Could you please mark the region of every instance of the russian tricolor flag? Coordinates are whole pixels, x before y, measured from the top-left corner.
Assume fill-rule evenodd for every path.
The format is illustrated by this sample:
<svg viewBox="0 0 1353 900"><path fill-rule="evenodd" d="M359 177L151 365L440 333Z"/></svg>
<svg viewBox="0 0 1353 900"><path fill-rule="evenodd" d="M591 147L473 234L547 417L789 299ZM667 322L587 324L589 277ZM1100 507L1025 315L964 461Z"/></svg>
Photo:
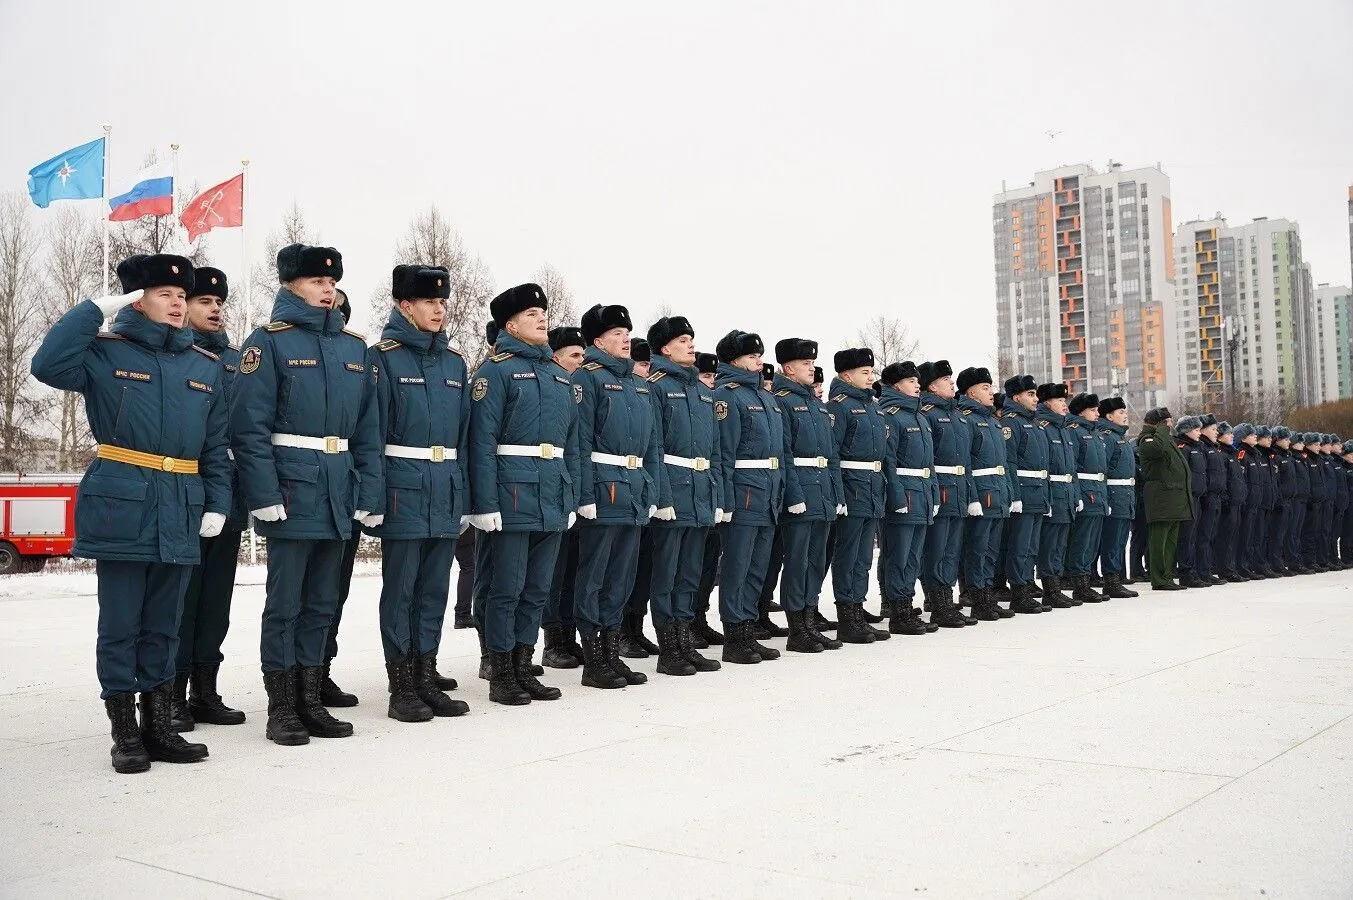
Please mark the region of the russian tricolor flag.
<svg viewBox="0 0 1353 900"><path fill-rule="evenodd" d="M117 194L109 198L110 212L108 217L110 221L129 221L145 216L160 216L172 214L173 208L173 187L172 162L155 163L144 169L122 184Z"/></svg>

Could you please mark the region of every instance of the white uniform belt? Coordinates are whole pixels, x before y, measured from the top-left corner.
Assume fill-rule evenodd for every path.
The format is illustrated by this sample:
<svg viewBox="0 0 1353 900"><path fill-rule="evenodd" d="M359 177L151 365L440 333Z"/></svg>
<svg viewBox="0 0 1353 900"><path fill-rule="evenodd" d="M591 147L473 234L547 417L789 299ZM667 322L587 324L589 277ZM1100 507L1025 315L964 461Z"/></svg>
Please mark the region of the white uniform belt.
<svg viewBox="0 0 1353 900"><path fill-rule="evenodd" d="M544 459L562 459L564 455L564 448L547 443L528 445L496 445L495 452L498 456L532 457Z"/></svg>
<svg viewBox="0 0 1353 900"><path fill-rule="evenodd" d="M828 458L821 456L816 457L793 457L793 463L795 467L805 467L826 468L828 465Z"/></svg>
<svg viewBox="0 0 1353 900"><path fill-rule="evenodd" d="M437 463L457 459L458 453L457 448L448 448L441 446L421 447L387 444L384 449L384 455L391 457L425 460Z"/></svg>
<svg viewBox="0 0 1353 900"><path fill-rule="evenodd" d="M1007 473L1003 465L1002 466L975 469L971 473L972 477L995 476L1003 476Z"/></svg>
<svg viewBox="0 0 1353 900"><path fill-rule="evenodd" d="M860 461L842 460L839 465L842 469L866 471L877 472L882 472L882 461Z"/></svg>
<svg viewBox="0 0 1353 900"><path fill-rule="evenodd" d="M1072 475L1068 474L1050 474L1047 476L1049 481L1059 483L1066 483L1068 484L1072 482Z"/></svg>
<svg viewBox="0 0 1353 900"><path fill-rule="evenodd" d="M698 471L707 471L710 466L709 459L700 457L690 458L668 454L663 454L663 461L664 463Z"/></svg>
<svg viewBox="0 0 1353 900"><path fill-rule="evenodd" d="M1135 486L1135 477L1131 477L1129 478L1111 478L1107 479L1107 485L1112 486Z"/></svg>
<svg viewBox="0 0 1353 900"><path fill-rule="evenodd" d="M900 467L895 469L895 473L900 476L905 476L925 478L929 478L931 474L931 469L927 468L902 468Z"/></svg>
<svg viewBox="0 0 1353 900"><path fill-rule="evenodd" d="M1078 480L1095 481L1103 481L1106 476L1102 473L1087 473L1081 472L1076 475Z"/></svg>
<svg viewBox="0 0 1353 900"><path fill-rule="evenodd" d="M934 466L935 473L961 476L965 474L965 468L962 466Z"/></svg>
<svg viewBox="0 0 1353 900"><path fill-rule="evenodd" d="M739 459L735 460L734 469L763 469L778 470L780 461L778 457L773 457L766 459Z"/></svg>
<svg viewBox="0 0 1353 900"><path fill-rule="evenodd" d="M640 468L644 465L644 457L635 455L624 455L610 454L593 451L590 455L591 462L600 464L616 466L632 470Z"/></svg>
<svg viewBox="0 0 1353 900"><path fill-rule="evenodd" d="M347 452L349 448L349 440L333 436L319 437L280 433L273 433L271 437L272 446L279 446L303 449L315 450L329 454Z"/></svg>
<svg viewBox="0 0 1353 900"><path fill-rule="evenodd" d="M1023 478L1030 478L1042 480L1046 480L1049 476L1047 470L1017 470L1017 476Z"/></svg>

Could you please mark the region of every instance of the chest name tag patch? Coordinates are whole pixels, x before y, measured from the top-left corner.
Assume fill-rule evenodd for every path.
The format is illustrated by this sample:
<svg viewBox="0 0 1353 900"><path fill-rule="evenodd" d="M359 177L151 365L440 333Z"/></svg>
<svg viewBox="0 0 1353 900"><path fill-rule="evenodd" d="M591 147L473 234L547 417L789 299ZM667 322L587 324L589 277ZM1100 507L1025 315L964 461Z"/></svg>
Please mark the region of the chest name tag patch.
<svg viewBox="0 0 1353 900"><path fill-rule="evenodd" d="M213 393L214 389L211 385L195 380L189 379L187 382L187 386L191 389L206 393Z"/></svg>
<svg viewBox="0 0 1353 900"><path fill-rule="evenodd" d="M416 377L402 376L398 378L398 383L403 384L425 384L425 379L422 377Z"/></svg>
<svg viewBox="0 0 1353 900"><path fill-rule="evenodd" d="M764 408L760 405L750 405L745 408L749 411L764 411Z"/></svg>
<svg viewBox="0 0 1353 900"><path fill-rule="evenodd" d="M462 388L463 386L461 382L457 380L451 379L445 379L445 383L447 387Z"/></svg>
<svg viewBox="0 0 1353 900"><path fill-rule="evenodd" d="M553 375L554 379L559 383L567 385L571 385L571 381L569 379L559 375Z"/></svg>
<svg viewBox="0 0 1353 900"><path fill-rule="evenodd" d="M618 391L622 391L623 390L622 386L617 384L603 383L602 387L607 390Z"/></svg>
<svg viewBox="0 0 1353 900"><path fill-rule="evenodd" d="M684 392L667 392L665 396L672 399L684 399L686 395Z"/></svg>
<svg viewBox="0 0 1353 900"><path fill-rule="evenodd" d="M114 371L115 377L123 379L145 382L149 382L153 379L149 373L140 372L129 370L118 369Z"/></svg>
<svg viewBox="0 0 1353 900"><path fill-rule="evenodd" d="M318 366L318 359L288 359L286 364L290 367L314 367Z"/></svg>
<svg viewBox="0 0 1353 900"><path fill-rule="evenodd" d="M349 371L359 373L365 372L365 368L362 364L349 362L345 364L345 368Z"/></svg>
<svg viewBox="0 0 1353 900"><path fill-rule="evenodd" d="M536 379L536 374L533 372L517 372L512 374L512 379Z"/></svg>

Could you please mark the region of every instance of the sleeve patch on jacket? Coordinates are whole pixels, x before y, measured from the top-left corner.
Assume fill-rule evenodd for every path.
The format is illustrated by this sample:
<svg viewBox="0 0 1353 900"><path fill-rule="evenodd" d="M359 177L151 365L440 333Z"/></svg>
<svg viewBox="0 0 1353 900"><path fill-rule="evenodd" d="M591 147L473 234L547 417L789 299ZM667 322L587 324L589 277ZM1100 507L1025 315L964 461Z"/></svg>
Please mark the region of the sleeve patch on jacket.
<svg viewBox="0 0 1353 900"><path fill-rule="evenodd" d="M257 347L247 347L242 352L239 370L241 374L250 374L254 372L258 369L261 362L261 350Z"/></svg>

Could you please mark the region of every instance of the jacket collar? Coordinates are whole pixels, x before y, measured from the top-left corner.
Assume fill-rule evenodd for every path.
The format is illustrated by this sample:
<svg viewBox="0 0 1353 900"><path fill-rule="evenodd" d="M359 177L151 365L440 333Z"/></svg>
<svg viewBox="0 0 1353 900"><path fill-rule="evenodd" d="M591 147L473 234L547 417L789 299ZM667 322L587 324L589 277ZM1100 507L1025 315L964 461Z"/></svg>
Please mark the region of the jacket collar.
<svg viewBox="0 0 1353 900"><path fill-rule="evenodd" d="M838 377L833 377L830 383L828 392L831 397L841 394L871 405L874 399L872 390L857 388Z"/></svg>
<svg viewBox="0 0 1353 900"><path fill-rule="evenodd" d="M601 365L618 377L625 378L633 374L634 368L634 361L628 358L622 359L616 358L593 345L585 350L584 358L585 362L594 362Z"/></svg>
<svg viewBox="0 0 1353 900"><path fill-rule="evenodd" d="M946 409L952 409L955 405L955 399L946 399L927 391L923 391L920 397L921 404L927 404Z"/></svg>
<svg viewBox="0 0 1353 900"><path fill-rule="evenodd" d="M655 355L652 359L650 370L653 375L661 371L668 377L675 377L687 385L698 381L698 373L694 366L681 366L660 355Z"/></svg>
<svg viewBox="0 0 1353 900"><path fill-rule="evenodd" d="M1060 426L1065 426L1068 416L1055 413L1042 404L1039 404L1037 412L1037 418L1046 420Z"/></svg>
<svg viewBox="0 0 1353 900"><path fill-rule="evenodd" d="M897 407L913 412L918 412L922 401L919 396L914 397L904 394L892 387L885 385L882 389L881 404L888 407Z"/></svg>
<svg viewBox="0 0 1353 900"><path fill-rule="evenodd" d="M811 400L815 399L813 394L811 385L803 385L790 379L779 373L773 377L772 388L773 391L786 390L796 395L807 398Z"/></svg>
<svg viewBox="0 0 1353 900"><path fill-rule="evenodd" d="M445 351L447 346L447 337L444 331L430 333L419 330L403 315L399 309L395 308L391 312L386 324L382 331L382 338L396 340L402 345L427 354L437 354Z"/></svg>
<svg viewBox="0 0 1353 900"><path fill-rule="evenodd" d="M984 405L965 396L958 398L956 406L962 410L971 410L974 414L978 414L990 417L994 417L995 413L994 407Z"/></svg>
<svg viewBox="0 0 1353 900"><path fill-rule="evenodd" d="M163 323L152 322L141 312L128 305L118 313L110 330L122 337L155 351L181 352L193 344L193 330L185 328L175 328Z"/></svg>
<svg viewBox="0 0 1353 900"><path fill-rule="evenodd" d="M314 332L333 334L340 332L346 324L341 313L337 308L329 309L307 305L303 300L285 287L280 287L275 299L271 317L275 321L281 321Z"/></svg>
<svg viewBox="0 0 1353 900"><path fill-rule="evenodd" d="M193 343L202 348L218 355L230 347L228 334L224 331L208 332L193 330Z"/></svg>
<svg viewBox="0 0 1353 900"><path fill-rule="evenodd" d="M1097 426L1102 430L1111 432L1121 436L1127 433L1127 427L1124 425L1118 425L1106 419L1100 419Z"/></svg>
<svg viewBox="0 0 1353 900"><path fill-rule="evenodd" d="M722 385L728 383L735 383L755 388L760 388L761 378L761 372L750 372L739 369L720 361L716 377L716 385Z"/></svg>
<svg viewBox="0 0 1353 900"><path fill-rule="evenodd" d="M529 344L506 332L501 332L494 349L500 353L509 352L520 357L543 361L552 359L552 353L548 345L537 345Z"/></svg>

